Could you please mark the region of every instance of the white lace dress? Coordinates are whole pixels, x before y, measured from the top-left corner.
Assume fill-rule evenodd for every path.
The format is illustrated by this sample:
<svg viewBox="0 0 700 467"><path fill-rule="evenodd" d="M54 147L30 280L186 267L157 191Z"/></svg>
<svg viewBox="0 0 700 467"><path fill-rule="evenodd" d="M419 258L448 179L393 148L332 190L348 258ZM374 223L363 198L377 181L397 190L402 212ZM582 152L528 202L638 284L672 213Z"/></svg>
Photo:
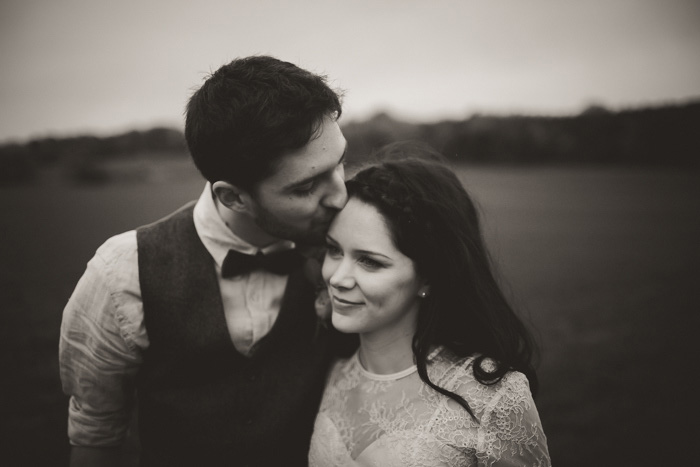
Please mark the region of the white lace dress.
<svg viewBox="0 0 700 467"><path fill-rule="evenodd" d="M498 385L486 386L476 382L471 369L473 357L459 359L443 348L432 353L428 363L428 372L432 381L462 396L476 415L478 423L457 403L433 390L420 379L415 366L396 374L380 375L370 373L361 366L357 353L349 359L337 362L332 370L316 420L309 455L310 467L348 466L417 467L452 466L551 466L548 450L538 413L532 398L526 377L522 373L510 372Z"/></svg>

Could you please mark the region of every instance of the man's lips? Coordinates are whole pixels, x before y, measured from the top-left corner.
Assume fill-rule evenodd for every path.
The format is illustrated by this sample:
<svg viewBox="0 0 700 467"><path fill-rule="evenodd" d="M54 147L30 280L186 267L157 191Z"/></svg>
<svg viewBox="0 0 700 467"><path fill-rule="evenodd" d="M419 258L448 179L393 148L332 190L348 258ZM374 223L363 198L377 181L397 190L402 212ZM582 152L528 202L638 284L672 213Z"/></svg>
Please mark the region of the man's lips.
<svg viewBox="0 0 700 467"><path fill-rule="evenodd" d="M325 228L327 229L337 214L337 211L330 211L312 221L312 225L319 227Z"/></svg>

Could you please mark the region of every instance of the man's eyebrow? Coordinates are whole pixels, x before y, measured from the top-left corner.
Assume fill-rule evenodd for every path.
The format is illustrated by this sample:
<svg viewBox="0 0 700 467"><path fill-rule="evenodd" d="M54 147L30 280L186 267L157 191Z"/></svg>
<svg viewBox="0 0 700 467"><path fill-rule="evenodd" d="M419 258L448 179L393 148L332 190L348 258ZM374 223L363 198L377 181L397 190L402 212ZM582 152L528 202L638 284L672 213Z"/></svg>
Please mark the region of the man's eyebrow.
<svg viewBox="0 0 700 467"><path fill-rule="evenodd" d="M306 184L324 176L336 169L336 167L344 162L346 158L347 149L348 145L346 144L344 150L340 158L335 166L323 172L318 173L308 177L299 181L294 182L285 187L286 190L292 189Z"/></svg>

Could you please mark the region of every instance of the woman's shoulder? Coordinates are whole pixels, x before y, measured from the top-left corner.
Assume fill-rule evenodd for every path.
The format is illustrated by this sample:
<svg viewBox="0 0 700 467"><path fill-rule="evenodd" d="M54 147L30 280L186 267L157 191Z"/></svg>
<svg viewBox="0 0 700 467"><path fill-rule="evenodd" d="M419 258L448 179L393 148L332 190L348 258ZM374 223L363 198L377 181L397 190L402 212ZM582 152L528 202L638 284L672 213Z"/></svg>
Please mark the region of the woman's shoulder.
<svg viewBox="0 0 700 467"><path fill-rule="evenodd" d="M484 413L494 408L501 400L506 399L510 401L522 400L523 402L532 398L527 378L523 373L516 371L511 371L505 374L501 380L492 384L485 384L477 380L474 374L473 368L476 363L487 371L493 371L497 364L493 359L487 358L480 359L480 355L459 356L448 349L442 348L428 361L429 375L436 384L457 394L464 398L477 413Z"/></svg>
<svg viewBox="0 0 700 467"><path fill-rule="evenodd" d="M476 382L474 375L473 368L474 363L478 360L479 354L474 354L465 356L461 356L446 347L440 346L433 350L429 355L427 361L427 368L430 379L438 385L448 389L456 383L459 382L463 383L471 381ZM495 367L495 361L486 358L481 364L486 368Z"/></svg>
<svg viewBox="0 0 700 467"><path fill-rule="evenodd" d="M449 349L441 346L434 349L429 355L427 359L427 369L430 379L438 385L443 387L455 378L468 377L473 374L471 368L476 355L464 356L460 356L456 354Z"/></svg>

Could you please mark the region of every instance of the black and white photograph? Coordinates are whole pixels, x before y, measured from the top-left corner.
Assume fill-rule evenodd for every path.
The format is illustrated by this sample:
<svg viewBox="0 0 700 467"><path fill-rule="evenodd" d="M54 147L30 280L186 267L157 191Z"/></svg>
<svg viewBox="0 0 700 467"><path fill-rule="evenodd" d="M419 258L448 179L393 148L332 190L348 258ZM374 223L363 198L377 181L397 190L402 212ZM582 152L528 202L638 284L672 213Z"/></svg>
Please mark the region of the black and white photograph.
<svg viewBox="0 0 700 467"><path fill-rule="evenodd" d="M700 4L694 0L487 1L483 0L226 0L176 1L1 0L0 9L0 232L0 465L10 467L278 467L601 467L693 465L700 429L695 421L695 372L700 319Z"/></svg>

